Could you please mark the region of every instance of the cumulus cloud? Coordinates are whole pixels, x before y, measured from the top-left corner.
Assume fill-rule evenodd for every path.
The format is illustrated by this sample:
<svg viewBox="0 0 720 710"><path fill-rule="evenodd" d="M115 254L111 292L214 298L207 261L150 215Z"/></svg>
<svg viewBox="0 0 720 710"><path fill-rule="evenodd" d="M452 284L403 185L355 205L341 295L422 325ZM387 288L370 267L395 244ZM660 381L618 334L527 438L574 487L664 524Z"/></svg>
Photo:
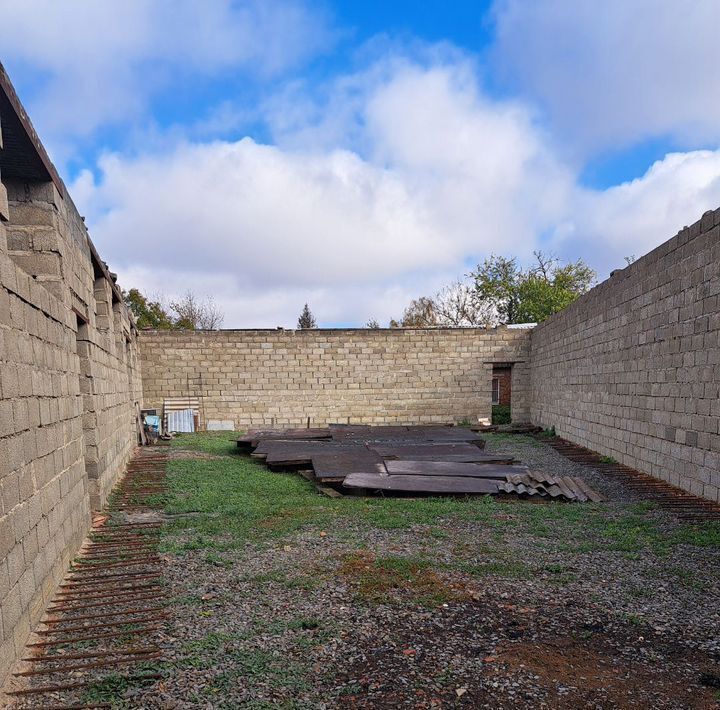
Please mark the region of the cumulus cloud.
<svg viewBox="0 0 720 710"><path fill-rule="evenodd" d="M200 295L214 294L227 313L226 326L292 326L303 303L308 300L322 324L364 323L370 316L385 321L399 314L410 298L432 293L492 252L528 257L534 248L551 249L568 258L584 257L603 274L623 263L623 256L644 253L720 202L720 152L706 151L668 155L638 180L603 191L583 189L572 171L553 155L550 142L527 107L518 102L493 100L479 87L471 66L464 62L425 65L402 60L371 74L376 80L354 77L350 103L333 141L306 140L301 151L296 135L312 135L325 120L325 113L309 110L306 121L294 120L276 145L265 145L246 137L240 141L180 142L163 151L132 158L109 154L100 161L97 179L86 171L70 190L85 212L98 245L126 284L176 295L191 285ZM355 150L336 146L347 141Z"/></svg>
<svg viewBox="0 0 720 710"><path fill-rule="evenodd" d="M577 255L584 256L605 275L612 269L624 266L623 257L643 255L671 237L682 228L698 220L705 211L720 207L720 151L694 151L686 153L673 153L652 165L641 178L601 191L590 191L579 189L572 205L573 212L568 220L558 228L559 243L564 253L573 258Z"/></svg>
<svg viewBox="0 0 720 710"><path fill-rule="evenodd" d="M234 281L236 293L281 288L298 296L309 291L327 302L330 318L362 322L371 315L378 318L397 313L418 290L435 289L467 268L466 263L498 248L528 255L538 234L552 226L572 187L571 177L548 153L528 111L518 104L488 101L464 65L419 66L405 63L366 93L360 110L367 156L347 149L318 147L311 151L260 144L249 138L234 142L180 143L170 151L133 158L110 154L100 161L98 181L88 172L81 175L71 190L87 215L99 245L117 269L154 265L160 252L163 264L178 273L196 274L200 282L211 274ZM257 322L258 314L248 310L242 323ZM146 249L149 241L158 251Z"/></svg>
<svg viewBox="0 0 720 710"><path fill-rule="evenodd" d="M533 0L497 0L494 9L497 36L494 51L495 68L514 79L525 97L541 102L566 146L580 158L607 149L616 150L647 138L671 136L682 147L700 147L706 142L720 143L720 58L717 29L720 25L720 4L715 0L632 0L606 0L600 4L594 0Z"/></svg>
<svg viewBox="0 0 720 710"><path fill-rule="evenodd" d="M4 56L21 75L27 67L36 81L28 82L33 116L38 117L44 134L52 137L88 133L106 124L116 124L139 116L153 93L199 76L219 77L225 72L240 70L252 76L267 78L294 66L331 43L334 37L325 17L296 0L202 0L125 0L121 2L88 2L84 0L27 0L3 3L0 39Z"/></svg>

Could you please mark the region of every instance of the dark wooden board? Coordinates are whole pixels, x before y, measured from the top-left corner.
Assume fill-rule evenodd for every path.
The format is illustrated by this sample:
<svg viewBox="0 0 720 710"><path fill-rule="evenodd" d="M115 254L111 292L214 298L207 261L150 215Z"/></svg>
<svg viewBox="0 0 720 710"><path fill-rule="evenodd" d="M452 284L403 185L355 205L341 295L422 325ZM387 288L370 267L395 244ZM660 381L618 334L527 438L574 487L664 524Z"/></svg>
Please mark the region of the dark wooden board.
<svg viewBox="0 0 720 710"><path fill-rule="evenodd" d="M299 465L305 463L309 464L313 454L323 452L357 452L360 456L365 449L364 445L357 443L340 444L333 442L310 441L308 442L266 442L262 442L265 460L268 465ZM252 453L254 457L259 448Z"/></svg>
<svg viewBox="0 0 720 710"><path fill-rule="evenodd" d="M465 463L438 461L388 461L384 462L390 475L448 476L452 476L499 479L505 481L508 474L520 474L528 472L528 468L523 466Z"/></svg>
<svg viewBox="0 0 720 710"><path fill-rule="evenodd" d="M498 482L492 479L442 476L384 475L373 473L363 473L359 472L348 475L343 483L343 487L401 492L424 493L469 494L498 494Z"/></svg>
<svg viewBox="0 0 720 710"><path fill-rule="evenodd" d="M516 460L511 456L489 454L478 450L476 453L462 454L445 454L441 456L430 454L418 454L403 456L393 456L392 460L403 461L435 461L465 463L490 464L507 465L511 464Z"/></svg>
<svg viewBox="0 0 720 710"><path fill-rule="evenodd" d="M236 440L239 446L253 445L261 440L268 440L272 439L285 440L331 440L331 433L330 429L322 428L315 428L313 429L261 430L250 430L244 435Z"/></svg>
<svg viewBox="0 0 720 710"><path fill-rule="evenodd" d="M328 451L315 453L312 457L313 470L317 479L322 480L342 478L354 472L372 472L385 473L386 469L381 457L364 447L356 451Z"/></svg>
<svg viewBox="0 0 720 710"><path fill-rule="evenodd" d="M443 460L446 455L476 455L480 451L474 443L462 442L418 442L398 441L396 442L368 442L367 446L385 458L391 458L402 457L406 459L416 456L435 456L437 460Z"/></svg>

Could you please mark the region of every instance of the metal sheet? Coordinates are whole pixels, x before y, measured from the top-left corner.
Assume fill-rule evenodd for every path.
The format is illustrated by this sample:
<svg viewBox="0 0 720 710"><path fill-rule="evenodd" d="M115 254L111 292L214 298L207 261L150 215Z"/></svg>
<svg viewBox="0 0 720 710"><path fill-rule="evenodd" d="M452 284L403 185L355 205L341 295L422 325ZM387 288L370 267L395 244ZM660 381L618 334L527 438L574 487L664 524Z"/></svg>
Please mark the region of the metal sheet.
<svg viewBox="0 0 720 710"><path fill-rule="evenodd" d="M173 432L190 433L195 431L193 411L192 409L186 409L184 410L167 412L167 430Z"/></svg>
<svg viewBox="0 0 720 710"><path fill-rule="evenodd" d="M381 457L369 449L363 447L355 450L333 451L323 451L312 455L312 464L316 478L321 479L340 479L357 472L372 472L386 474L386 469Z"/></svg>
<svg viewBox="0 0 720 710"><path fill-rule="evenodd" d="M432 461L386 461L387 472L391 475L447 476L501 479L505 481L508 473L520 474L529 470L525 467L519 466Z"/></svg>
<svg viewBox="0 0 720 710"><path fill-rule="evenodd" d="M384 458L391 458L402 457L406 459L417 455L426 456L430 455L435 456L441 461L446 455L459 454L469 455L478 453L478 447L473 444L465 442L447 443L419 442L368 442L368 447L375 451Z"/></svg>
<svg viewBox="0 0 720 710"><path fill-rule="evenodd" d="M491 479L442 476L382 475L375 473L352 473L346 477L343 483L344 487L398 492L421 493L470 494L494 494L498 492L498 482Z"/></svg>

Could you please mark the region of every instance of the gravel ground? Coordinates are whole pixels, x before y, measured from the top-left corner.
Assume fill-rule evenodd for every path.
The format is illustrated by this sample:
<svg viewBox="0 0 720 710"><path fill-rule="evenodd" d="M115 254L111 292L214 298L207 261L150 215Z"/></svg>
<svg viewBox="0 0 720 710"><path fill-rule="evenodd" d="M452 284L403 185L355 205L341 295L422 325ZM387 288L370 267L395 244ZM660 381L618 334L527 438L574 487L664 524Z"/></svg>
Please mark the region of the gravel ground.
<svg viewBox="0 0 720 710"><path fill-rule="evenodd" d="M532 468L554 475L578 477L583 479L593 488L604 495L610 501L621 501L630 502L639 500L636 494L622 484L622 480L610 477L594 468L574 462L559 453L549 446L536 439L527 436L509 435L487 437L486 450L493 453L512 455L524 464Z"/></svg>
<svg viewBox="0 0 720 710"><path fill-rule="evenodd" d="M218 553L202 549L164 554L164 573L176 599L166 637L167 677L157 688L125 690L123 701L130 707L166 708L451 708L717 708L720 677L720 551L717 546L685 544L643 549L621 543L607 546L580 520L548 516L539 504L494 504L494 524L455 516L391 531L339 516L330 529L310 524L277 539L255 541ZM634 499L621 485L533 440L496 437L488 443L488 450L512 453L528 465L549 472L582 477L610 499L600 513L607 532L634 531L635 518L662 538L675 536L681 527L668 513L637 509L628 503Z"/></svg>
<svg viewBox="0 0 720 710"><path fill-rule="evenodd" d="M162 682L144 686L102 677L94 694L81 697L120 708L526 708L714 708L720 699L720 550L716 528L692 528L642 502L600 472L568 460L549 447L528 437L489 437L487 451L511 453L527 465L552 474L580 476L609 499L601 505L482 501L428 505L421 501L326 499L292 474L272 474L252 462L200 440L203 451L172 451L173 465L193 470L165 512L175 513L163 535L162 571L172 598L170 619L160 637L165 659L143 670L163 673ZM255 521L253 529L233 528L234 517ZM202 499L204 484L220 497Z"/></svg>

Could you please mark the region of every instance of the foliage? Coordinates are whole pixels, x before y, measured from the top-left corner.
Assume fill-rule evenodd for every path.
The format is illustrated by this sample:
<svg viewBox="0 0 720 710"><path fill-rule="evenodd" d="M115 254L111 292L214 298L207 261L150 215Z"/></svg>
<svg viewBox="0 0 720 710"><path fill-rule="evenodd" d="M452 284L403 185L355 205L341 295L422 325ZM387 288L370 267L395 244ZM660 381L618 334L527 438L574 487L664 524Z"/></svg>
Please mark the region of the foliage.
<svg viewBox="0 0 720 710"><path fill-rule="evenodd" d="M142 294L138 289L134 288L123 292L124 301L134 318L138 328L166 329L170 329L174 327L173 319L163 306L159 300L155 301L150 299Z"/></svg>
<svg viewBox="0 0 720 710"><path fill-rule="evenodd" d="M474 281L474 291L477 300L493 308L500 323L506 324L532 322L540 322L564 308L592 287L596 276L595 272L581 260L563 265L556 257L547 256L540 252L534 252L537 264L525 270L519 267L515 258L510 259L494 255L487 259L471 275Z"/></svg>
<svg viewBox="0 0 720 710"><path fill-rule="evenodd" d="M380 325L378 321L375 319L369 319L365 326L368 329L380 329Z"/></svg>
<svg viewBox="0 0 720 710"><path fill-rule="evenodd" d="M497 425L511 424L511 409L510 405L492 405L492 424Z"/></svg>
<svg viewBox="0 0 720 710"><path fill-rule="evenodd" d="M568 305L592 287L596 274L582 259L564 265L555 257L535 252L535 264L525 270L519 267L517 259L493 255L480 264L470 275L471 282L456 281L440 290L432 297L423 296L411 301L400 320L391 320L390 327L492 327L501 324L540 322Z"/></svg>
<svg viewBox="0 0 720 710"><path fill-rule="evenodd" d="M298 320L298 329L313 329L317 328L316 321L312 313L309 308L307 302L304 307Z"/></svg>
<svg viewBox="0 0 720 710"><path fill-rule="evenodd" d="M138 289L134 288L123 293L125 303L133 315L138 328L168 329L211 330L217 329L221 326L224 319L223 313L210 296L202 301L191 291L187 291L185 295L179 300L172 302L166 307L161 296L153 300L142 294Z"/></svg>
<svg viewBox="0 0 720 710"><path fill-rule="evenodd" d="M402 318L399 322L394 319L390 321L390 328L396 328L400 327L415 328L431 327L439 325L433 299L426 297L422 297L412 300L404 312Z"/></svg>
<svg viewBox="0 0 720 710"><path fill-rule="evenodd" d="M179 329L200 330L215 330L220 328L224 319L224 315L211 296L202 301L191 291L187 291L181 299L170 303L170 308L176 313L175 327Z"/></svg>

